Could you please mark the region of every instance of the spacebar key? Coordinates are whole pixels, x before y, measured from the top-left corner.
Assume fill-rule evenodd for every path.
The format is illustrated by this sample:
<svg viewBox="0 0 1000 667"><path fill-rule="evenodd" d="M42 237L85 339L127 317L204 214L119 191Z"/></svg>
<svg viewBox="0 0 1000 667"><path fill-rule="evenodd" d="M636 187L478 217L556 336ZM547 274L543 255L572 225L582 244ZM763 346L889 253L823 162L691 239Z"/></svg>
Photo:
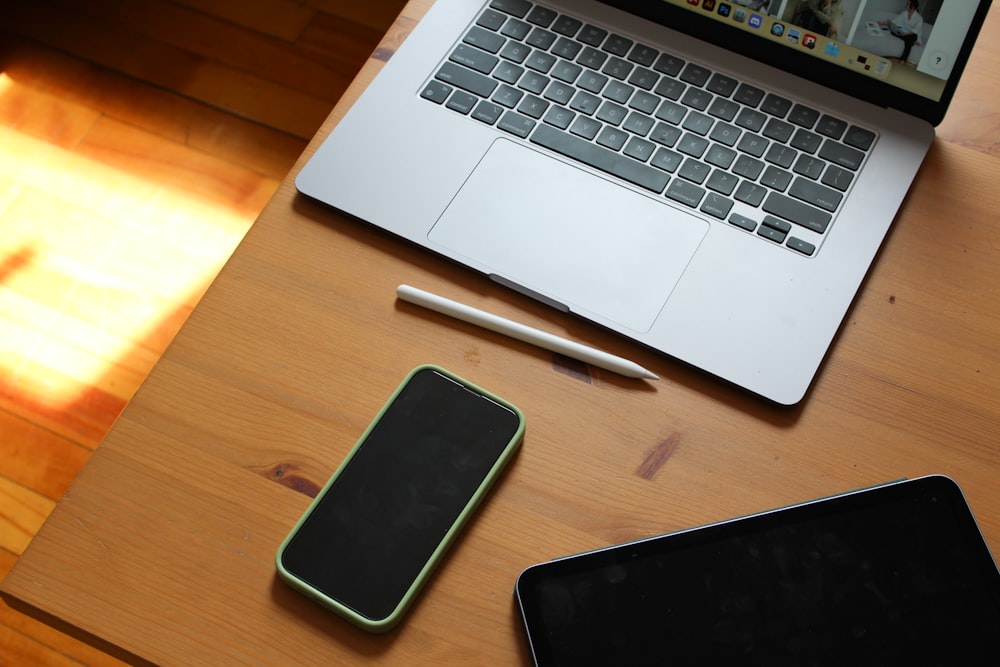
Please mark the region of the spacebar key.
<svg viewBox="0 0 1000 667"><path fill-rule="evenodd" d="M644 165L622 155L595 145L545 125L540 125L529 138L532 142L605 172L619 177L629 182L654 192L662 193L669 179L669 175L657 169Z"/></svg>

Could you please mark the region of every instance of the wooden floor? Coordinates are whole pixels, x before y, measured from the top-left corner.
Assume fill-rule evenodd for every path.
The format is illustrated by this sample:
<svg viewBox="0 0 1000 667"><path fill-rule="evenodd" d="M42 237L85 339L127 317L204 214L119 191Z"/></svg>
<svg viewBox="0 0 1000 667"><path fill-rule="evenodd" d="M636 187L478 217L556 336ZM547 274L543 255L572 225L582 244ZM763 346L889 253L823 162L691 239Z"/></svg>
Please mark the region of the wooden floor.
<svg viewBox="0 0 1000 667"><path fill-rule="evenodd" d="M0 27L0 578L10 569L170 341L398 11L404 0L115 0L6 2ZM116 661L0 604L0 665L108 665Z"/></svg>

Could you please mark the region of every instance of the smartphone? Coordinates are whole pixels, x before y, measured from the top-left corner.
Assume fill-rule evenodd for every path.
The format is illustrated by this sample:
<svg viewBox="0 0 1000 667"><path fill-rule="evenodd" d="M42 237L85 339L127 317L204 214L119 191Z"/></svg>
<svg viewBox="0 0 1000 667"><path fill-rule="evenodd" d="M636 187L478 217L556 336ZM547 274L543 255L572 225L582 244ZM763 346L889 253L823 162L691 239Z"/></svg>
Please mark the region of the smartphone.
<svg viewBox="0 0 1000 667"><path fill-rule="evenodd" d="M400 620L451 543L522 442L525 425L524 416L516 406L439 367L426 365L410 371L280 546L275 558L279 576L288 584L369 632L387 632Z"/></svg>

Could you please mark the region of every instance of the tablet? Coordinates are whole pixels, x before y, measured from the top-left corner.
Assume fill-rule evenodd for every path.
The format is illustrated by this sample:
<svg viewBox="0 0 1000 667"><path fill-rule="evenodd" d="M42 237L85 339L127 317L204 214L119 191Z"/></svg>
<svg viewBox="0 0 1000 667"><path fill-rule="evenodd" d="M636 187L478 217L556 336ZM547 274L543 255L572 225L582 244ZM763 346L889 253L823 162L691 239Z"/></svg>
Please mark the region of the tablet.
<svg viewBox="0 0 1000 667"><path fill-rule="evenodd" d="M535 665L701 665L732 664L773 665L965 665L994 664L1000 651L1000 572L959 487L947 477L931 476L886 485L676 533L615 546L532 566L520 574L514 591Z"/></svg>

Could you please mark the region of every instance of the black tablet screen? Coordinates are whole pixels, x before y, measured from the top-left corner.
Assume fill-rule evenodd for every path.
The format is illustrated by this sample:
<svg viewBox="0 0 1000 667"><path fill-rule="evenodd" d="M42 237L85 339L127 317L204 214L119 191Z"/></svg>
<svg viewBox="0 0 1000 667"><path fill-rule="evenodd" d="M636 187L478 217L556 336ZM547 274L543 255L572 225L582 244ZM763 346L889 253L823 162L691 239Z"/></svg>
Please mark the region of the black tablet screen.
<svg viewBox="0 0 1000 667"><path fill-rule="evenodd" d="M909 658L922 665L984 664L1000 650L1000 575L959 488L947 478L931 476L711 526L619 546L529 568L518 579L517 594L532 650L539 665L678 665L699 664L822 665L896 665Z"/></svg>

